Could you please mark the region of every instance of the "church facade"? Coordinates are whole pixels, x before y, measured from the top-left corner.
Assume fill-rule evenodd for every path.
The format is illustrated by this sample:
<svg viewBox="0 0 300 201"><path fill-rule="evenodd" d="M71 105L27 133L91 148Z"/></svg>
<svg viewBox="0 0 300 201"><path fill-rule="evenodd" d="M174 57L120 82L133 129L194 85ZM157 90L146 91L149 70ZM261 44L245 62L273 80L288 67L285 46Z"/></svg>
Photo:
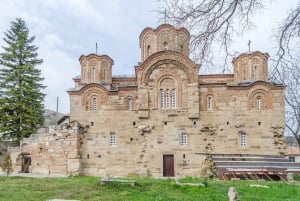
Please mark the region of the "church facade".
<svg viewBox="0 0 300 201"><path fill-rule="evenodd" d="M184 28L176 28L171 25L163 24L156 28L145 28L140 35L141 61L135 68L135 76L129 77L112 77L113 59L106 55L89 54L79 57L80 69L80 75L74 78L74 88L67 90L70 97L70 120L84 125L86 131L75 135L72 142L72 151L73 166L79 174L86 175L151 176L156 177L173 176L179 173L186 176L201 176L207 165L207 156L211 154L250 154L281 155L285 154L285 146L282 142L285 122L284 107L284 86L268 82L268 63L269 55L258 51L242 54L232 60L234 74L221 74L199 75L199 70L201 66L193 62L189 57L189 49L190 33ZM32 156L31 168L38 170L36 163ZM61 168L66 174L70 174L69 168ZM31 152L26 141L27 152ZM67 165L68 158L61 163ZM69 150L66 143L64 149Z"/></svg>
<svg viewBox="0 0 300 201"><path fill-rule="evenodd" d="M278 147L275 142L274 133L283 132L285 120L284 115L284 87L268 82L268 53L255 52L242 54L233 60L234 74L223 75L199 75L200 66L192 61L189 57L189 32L183 28L177 29L170 25L162 25L155 29L149 28L144 29L140 35L141 61L135 68L135 77L112 77L113 60L109 56L92 54L80 57L81 73L79 77L74 78L75 88L69 90L71 111L70 118L85 125L89 125L88 133L83 134L81 147L82 171L86 174L137 174L157 176L171 176L179 172L184 175L196 175L200 173L206 154L211 153L269 154L274 155L283 154L285 147Z"/></svg>

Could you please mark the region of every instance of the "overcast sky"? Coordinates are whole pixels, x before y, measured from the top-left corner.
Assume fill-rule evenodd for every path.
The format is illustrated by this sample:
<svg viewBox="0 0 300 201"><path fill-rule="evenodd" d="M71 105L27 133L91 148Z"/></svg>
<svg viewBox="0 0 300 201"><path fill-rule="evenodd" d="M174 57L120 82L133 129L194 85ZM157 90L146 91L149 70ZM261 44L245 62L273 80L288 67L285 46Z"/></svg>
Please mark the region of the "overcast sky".
<svg viewBox="0 0 300 201"><path fill-rule="evenodd" d="M4 36L3 32L7 31L10 27L10 22L20 17L25 21L30 31L30 35L36 36L35 45L39 47L39 57L43 59L44 63L39 67L42 71L42 77L45 77L44 83L47 87L44 91L47 95L45 99L45 105L47 109L56 110L56 100L59 96L59 112L65 113L69 113L69 98L66 90L74 86L72 78L80 74L80 65L78 59L81 55L86 55L90 53L95 53L95 44L98 43L98 54L107 54L114 60L113 75L126 74L134 74L134 67L140 60L139 35L142 30L147 27L157 27L159 24L157 13L153 12L158 6L157 0L40 0L1 0L0 9L0 46L5 45L2 39ZM249 38L252 42L251 49L272 53L272 48L274 48L274 41L271 37L275 27L283 20L284 14L299 0L277 0L269 6L269 8L262 13L257 15L256 20L257 27L242 38L237 38L236 43L231 46L239 52L245 52L249 49L247 45ZM4 52L1 47L0 52Z"/></svg>

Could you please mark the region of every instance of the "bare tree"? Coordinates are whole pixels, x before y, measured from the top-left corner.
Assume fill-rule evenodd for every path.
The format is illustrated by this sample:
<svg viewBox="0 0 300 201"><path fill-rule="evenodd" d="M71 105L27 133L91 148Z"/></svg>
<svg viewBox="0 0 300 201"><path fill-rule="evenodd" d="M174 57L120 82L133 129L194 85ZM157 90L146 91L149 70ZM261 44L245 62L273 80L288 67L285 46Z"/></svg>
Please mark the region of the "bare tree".
<svg viewBox="0 0 300 201"><path fill-rule="evenodd" d="M162 9L158 12L162 14L161 20L177 26L183 26L189 30L191 34L191 42L190 46L193 59L198 62L204 63L208 66L213 63L214 54L214 50L219 49L223 50L226 54L224 65L224 68L228 62L227 62L234 54L229 48L229 46L235 36L243 34L246 31L254 26L252 19L253 15L264 8L263 3L264 0L192 0L188 1L184 0L161 0L162 5Z"/></svg>
<svg viewBox="0 0 300 201"><path fill-rule="evenodd" d="M300 4L288 12L286 18L278 29L276 36L278 40L278 44L277 57L274 62L274 70L271 76L272 79L278 82L283 83L286 87L285 93L286 111L286 124L287 132L295 137L300 148L300 81L299 77L300 75L300 9Z"/></svg>
<svg viewBox="0 0 300 201"><path fill-rule="evenodd" d="M233 51L229 49L230 44L234 36L241 35L254 26L252 19L254 15L263 10L273 0L192 0L188 1L184 0L160 0L162 5L159 11L162 17L161 20L176 26L184 26L191 32L191 55L193 59L207 66L212 63L216 49L221 49L227 54L224 62L224 70L229 59L234 55ZM296 6L288 13L286 18L278 29L277 35L278 43L277 58L275 58L272 66L274 70L271 74L271 80L281 83L286 84L286 126L288 133L294 135L300 147L300 83L299 79L300 71L300 50L300 5Z"/></svg>

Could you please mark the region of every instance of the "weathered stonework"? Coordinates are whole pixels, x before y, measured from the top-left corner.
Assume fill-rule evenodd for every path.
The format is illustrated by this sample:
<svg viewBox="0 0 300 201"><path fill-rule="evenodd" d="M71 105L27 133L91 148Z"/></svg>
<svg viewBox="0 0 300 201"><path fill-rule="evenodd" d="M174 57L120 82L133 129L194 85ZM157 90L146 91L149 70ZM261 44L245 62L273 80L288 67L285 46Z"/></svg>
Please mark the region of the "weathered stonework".
<svg viewBox="0 0 300 201"><path fill-rule="evenodd" d="M177 29L170 25L162 25L155 29L147 28L140 34L141 62L135 68L135 77L112 77L111 72L113 61L109 56L92 54L80 57L81 75L74 78L75 87L68 90L70 97L70 120L80 122L85 133L78 134L69 130L63 131L52 131L24 140L23 144L27 144L21 151L31 153L32 161L30 168L31 172L75 174L103 176L107 175L126 176L150 176L154 177L173 176L178 173L183 176L193 176L210 175L212 171L208 156L212 154L261 154L280 155L286 150L282 140L284 125L284 86L268 82L268 70L267 61L269 56L260 52L254 52L242 54L233 60L234 74L199 75L200 65L194 63L189 57L189 32L183 28Z"/></svg>

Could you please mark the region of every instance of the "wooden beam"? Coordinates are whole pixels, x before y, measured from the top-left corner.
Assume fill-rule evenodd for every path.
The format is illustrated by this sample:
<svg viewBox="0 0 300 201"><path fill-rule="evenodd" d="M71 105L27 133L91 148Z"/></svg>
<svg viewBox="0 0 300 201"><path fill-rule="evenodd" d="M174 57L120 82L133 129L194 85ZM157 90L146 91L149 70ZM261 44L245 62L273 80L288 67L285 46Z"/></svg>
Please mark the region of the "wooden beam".
<svg viewBox="0 0 300 201"><path fill-rule="evenodd" d="M273 181L271 177L266 173L262 173L271 181Z"/></svg>

